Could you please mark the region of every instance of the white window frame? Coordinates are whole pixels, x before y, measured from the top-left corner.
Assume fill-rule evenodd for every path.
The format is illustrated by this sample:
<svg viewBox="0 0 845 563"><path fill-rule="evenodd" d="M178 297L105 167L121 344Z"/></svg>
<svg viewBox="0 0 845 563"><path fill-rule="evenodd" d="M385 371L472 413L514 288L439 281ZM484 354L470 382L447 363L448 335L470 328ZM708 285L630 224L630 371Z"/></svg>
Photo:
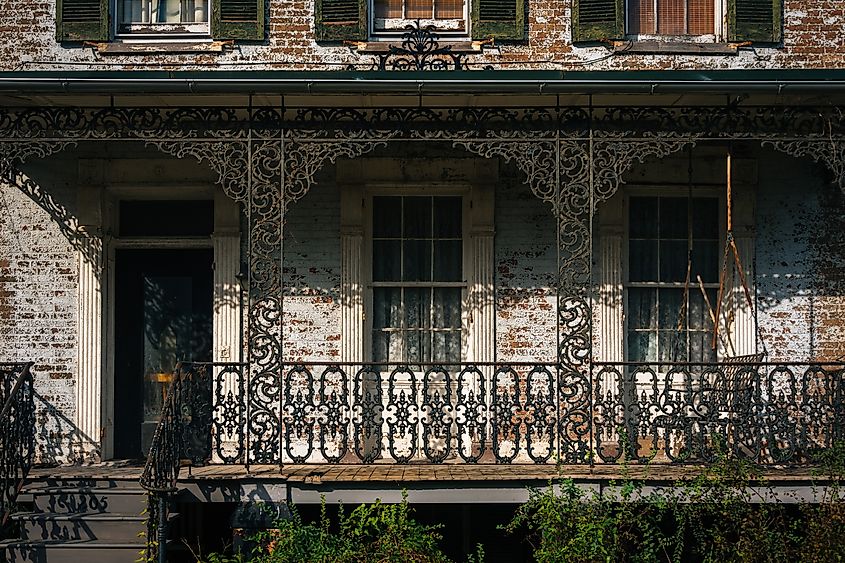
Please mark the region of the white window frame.
<svg viewBox="0 0 845 563"><path fill-rule="evenodd" d="M630 18L633 11L631 8L632 3L638 0L625 0L624 10L625 26L626 36L636 40L652 40L673 42L671 41L690 43L715 43L725 41L725 33L727 12L726 7L726 0L713 0L714 4L714 34L692 35L665 35L656 33L652 34L636 34L628 32L633 28ZM656 9L657 0L652 0L654 3ZM657 22L657 15L655 12L655 22Z"/></svg>
<svg viewBox="0 0 845 563"><path fill-rule="evenodd" d="M369 26L369 35L376 39L395 40L406 32L405 25L416 25L417 21L422 29L430 25L435 28L437 34L442 37L457 38L468 38L470 33L470 0L463 0L463 18L445 19L423 18L376 18L375 0L368 0Z"/></svg>
<svg viewBox="0 0 845 563"><path fill-rule="evenodd" d="M492 362L495 358L494 230L493 226L495 186L498 179L498 168L485 159L442 159L435 167L430 160L386 158L356 159L338 162L337 179L341 194L341 278L340 361L354 363L367 363L372 356L371 343L371 298L367 286L372 275L371 250L371 204L366 201L373 194L411 195L423 193L450 195L464 194L464 256L463 273L467 283L462 306L462 362ZM443 166L454 172L455 181L445 182L438 179ZM404 179L403 170L411 169L418 178L412 183Z"/></svg>
<svg viewBox="0 0 845 563"><path fill-rule="evenodd" d="M628 360L629 344L628 332L629 289L633 287L675 288L683 289L685 282L630 282L630 246L630 203L632 198L643 197L660 197L687 198L690 194L689 186L667 184L659 187L629 186L625 188L623 204L623 242L621 251L623 324L622 328L623 338L623 359ZM715 186L703 185L692 185L692 198L715 198L718 202L718 230L719 236L717 260L717 273L721 271L721 253L724 249L726 222L725 212L726 206L724 190ZM696 272L691 272L689 292L701 293L695 277ZM725 351L719 342L716 351L716 361L722 358ZM719 283L704 283L706 289L718 289ZM715 309L716 303L710 302Z"/></svg>
<svg viewBox="0 0 845 563"><path fill-rule="evenodd" d="M472 189L467 186L404 186L397 186L369 188L365 190L365 223L364 240L365 258L364 263L366 284L365 293L365 358L369 361L373 361L373 344L372 340L374 287L387 287L414 286L422 288L447 287L461 287L461 341L460 362L465 362L467 357L468 301L469 283L468 274L473 268L468 232L470 226L469 201ZM462 203L462 280L458 282L374 282L373 277L373 199L377 196L444 196L461 197Z"/></svg>
<svg viewBox="0 0 845 563"><path fill-rule="evenodd" d="M168 40L181 39L210 38L213 0L207 0L207 17L205 22L191 23L166 22L158 23L135 23L127 24L122 22L123 5L126 0L111 0L110 8L113 15L114 37L121 39L141 39L145 40L164 39Z"/></svg>

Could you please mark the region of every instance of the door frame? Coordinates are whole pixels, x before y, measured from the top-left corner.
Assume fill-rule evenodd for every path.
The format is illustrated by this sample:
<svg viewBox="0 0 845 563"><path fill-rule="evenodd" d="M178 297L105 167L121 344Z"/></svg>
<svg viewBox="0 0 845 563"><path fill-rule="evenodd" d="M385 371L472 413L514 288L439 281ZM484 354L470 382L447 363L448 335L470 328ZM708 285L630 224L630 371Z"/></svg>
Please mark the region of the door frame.
<svg viewBox="0 0 845 563"><path fill-rule="evenodd" d="M104 361L100 405L101 413L100 460L114 459L115 415L115 268L116 249L174 250L213 249L212 361L237 362L242 360L241 328L242 301L223 298L233 291L239 291L240 251L240 212L238 204L225 196L218 186L184 186L179 188L121 188L108 190L105 219L109 227L108 232L116 233L118 203L127 200L171 200L214 199L214 223L212 236L206 237L104 237L104 260L102 275L104 334L100 352Z"/></svg>

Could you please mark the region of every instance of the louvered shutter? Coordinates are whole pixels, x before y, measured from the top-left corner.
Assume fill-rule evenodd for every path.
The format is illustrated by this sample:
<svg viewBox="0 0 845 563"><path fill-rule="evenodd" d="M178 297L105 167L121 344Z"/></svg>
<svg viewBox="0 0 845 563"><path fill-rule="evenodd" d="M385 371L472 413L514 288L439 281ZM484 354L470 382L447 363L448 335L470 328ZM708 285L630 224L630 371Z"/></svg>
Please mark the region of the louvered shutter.
<svg viewBox="0 0 845 563"><path fill-rule="evenodd" d="M56 36L58 41L103 41L108 40L109 36L108 26L109 22L108 11L109 0L57 0Z"/></svg>
<svg viewBox="0 0 845 563"><path fill-rule="evenodd" d="M366 40L368 36L367 0L315 0L315 22L316 40L321 41Z"/></svg>
<svg viewBox="0 0 845 563"><path fill-rule="evenodd" d="M783 0L728 0L728 35L730 41L746 41L770 43L780 42L782 38L782 24Z"/></svg>
<svg viewBox="0 0 845 563"><path fill-rule="evenodd" d="M510 40L520 40L525 38L524 21L524 15L525 11L524 0L470 0L472 17L472 38L481 40L491 38Z"/></svg>
<svg viewBox="0 0 845 563"><path fill-rule="evenodd" d="M212 9L212 36L217 39L264 40L265 7L264 0L213 0Z"/></svg>
<svg viewBox="0 0 845 563"><path fill-rule="evenodd" d="M579 42L622 38L625 32L624 27L624 7L623 0L573 0L572 21L573 41Z"/></svg>

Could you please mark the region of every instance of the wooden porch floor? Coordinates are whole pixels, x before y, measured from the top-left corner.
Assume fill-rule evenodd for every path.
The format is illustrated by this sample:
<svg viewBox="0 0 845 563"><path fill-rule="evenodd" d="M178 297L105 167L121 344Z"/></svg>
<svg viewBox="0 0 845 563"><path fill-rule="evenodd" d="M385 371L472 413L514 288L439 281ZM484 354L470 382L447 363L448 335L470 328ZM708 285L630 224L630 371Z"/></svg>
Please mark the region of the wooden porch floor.
<svg viewBox="0 0 845 563"><path fill-rule="evenodd" d="M182 469L180 482L248 480L314 484L332 483L404 483L450 481L472 482L519 481L546 482L560 477L589 482L615 481L631 479L666 483L697 476L703 471L703 466L685 465L596 465L592 467L581 465L528 465L487 464L467 465L450 464L366 465L291 464L282 466L274 465L252 465L248 469L242 465L213 465ZM37 467L29 472L30 479L116 479L127 480L140 478L143 467L138 464L107 463L79 466ZM763 470L763 478L771 483L826 481L823 476L815 476L813 467L768 467Z"/></svg>

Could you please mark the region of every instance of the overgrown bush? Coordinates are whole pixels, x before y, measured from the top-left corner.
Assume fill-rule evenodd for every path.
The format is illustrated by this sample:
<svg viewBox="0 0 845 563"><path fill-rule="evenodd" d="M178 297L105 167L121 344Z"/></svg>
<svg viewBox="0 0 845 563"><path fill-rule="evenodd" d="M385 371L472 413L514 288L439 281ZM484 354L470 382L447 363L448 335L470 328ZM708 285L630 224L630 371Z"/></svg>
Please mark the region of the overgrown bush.
<svg viewBox="0 0 845 563"><path fill-rule="evenodd" d="M336 523L332 521L323 502L318 523L304 522L294 505L290 507L290 517L276 521L274 528L260 532L248 539L253 546L251 554L229 557L214 553L206 559L198 559L202 563L238 563L247 561L257 563L426 563L452 563L439 548L440 535L438 531L440 527L422 524L413 519L407 497L404 493L401 504L372 503L358 506L347 515L341 505ZM483 556L480 546L478 554L470 559L470 563L481 563Z"/></svg>
<svg viewBox="0 0 845 563"><path fill-rule="evenodd" d="M727 455L720 455L717 461L692 479L681 481L663 490L645 489L644 483L629 479L614 484L604 494L579 488L572 480L564 479L544 490L532 490L528 502L520 507L512 521L504 528L512 533L527 533L538 563L649 562L719 562L845 562L845 505L840 501L839 486L845 473L845 444L838 444L819 456L820 472L826 479L826 497L816 504L795 499L789 503L775 502L773 491L764 481L758 468L746 461Z"/></svg>

